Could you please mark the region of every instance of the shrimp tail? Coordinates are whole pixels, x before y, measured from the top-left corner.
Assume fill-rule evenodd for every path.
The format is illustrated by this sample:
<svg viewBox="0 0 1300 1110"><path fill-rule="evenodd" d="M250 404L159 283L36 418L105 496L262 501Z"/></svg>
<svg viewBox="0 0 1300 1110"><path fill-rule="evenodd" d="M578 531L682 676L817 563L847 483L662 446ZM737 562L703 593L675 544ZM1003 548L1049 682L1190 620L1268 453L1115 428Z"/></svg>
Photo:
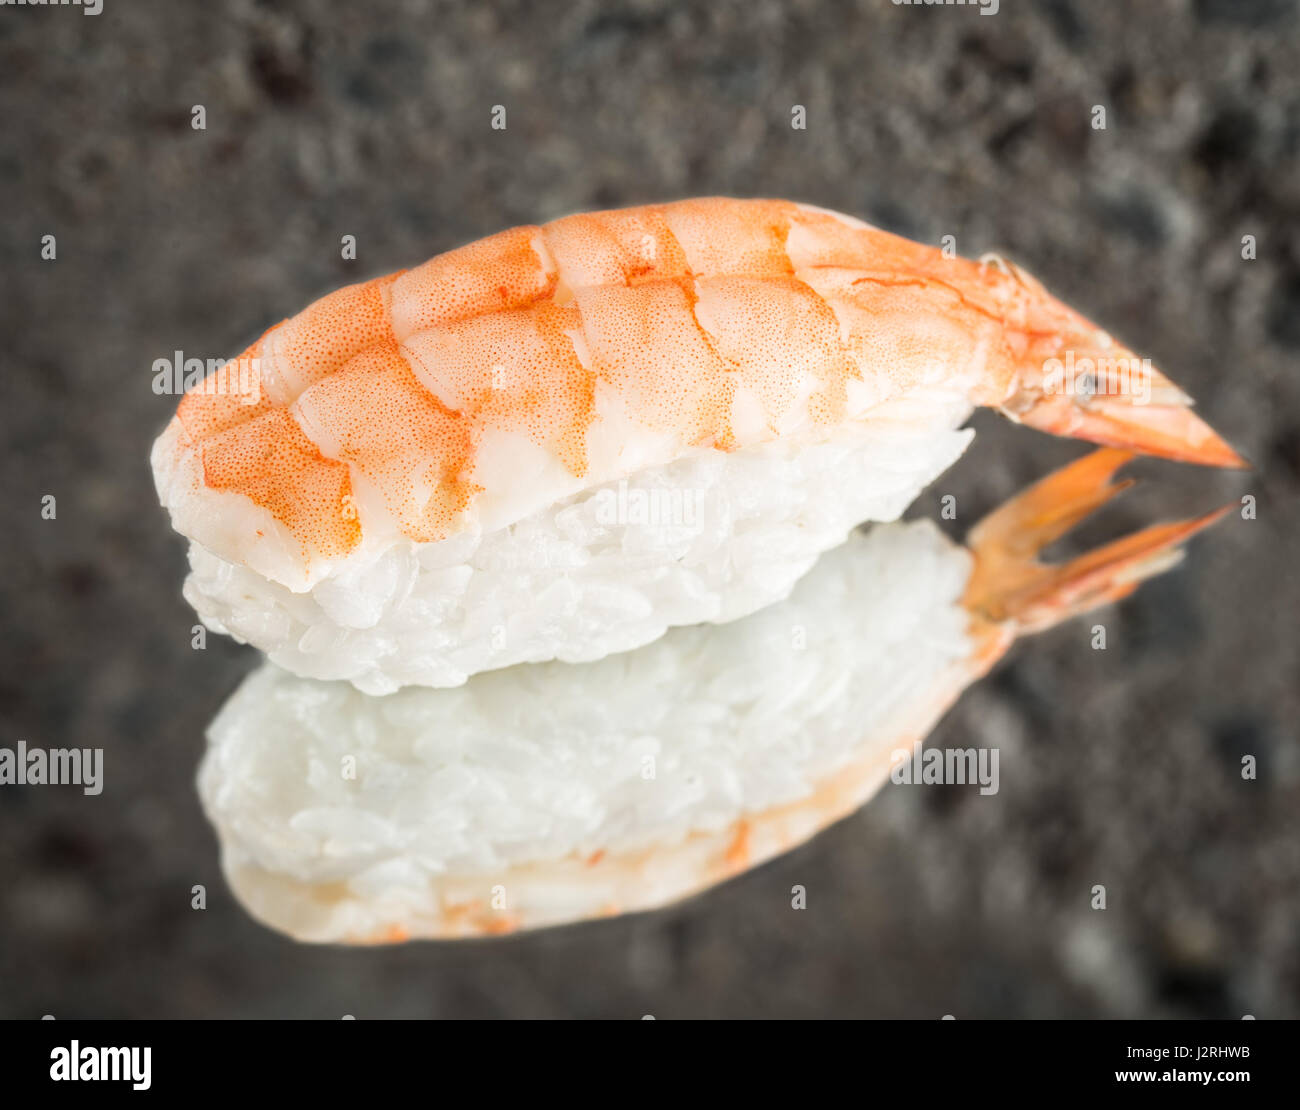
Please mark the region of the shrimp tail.
<svg viewBox="0 0 1300 1110"><path fill-rule="evenodd" d="M1076 615L1128 596L1143 581L1181 562L1182 544L1234 508L1230 504L1199 517L1153 525L1059 564L1044 564L1036 558L1042 549L1134 483L1130 480L1112 481L1116 471L1134 457L1131 451L1103 447L1045 477L982 519L971 531L966 542L976 561L963 602L975 615L995 625L1011 626L1017 636L1042 630Z"/></svg>
<svg viewBox="0 0 1300 1110"><path fill-rule="evenodd" d="M1016 306L1021 340L1017 371L995 404L1009 419L1051 433L1173 460L1221 467L1244 468L1249 466L1224 439L1192 411L1193 400L1159 370L1051 294L1035 278L1013 264L997 259L996 269L984 265L980 272L989 280L1015 292L1006 302Z"/></svg>
<svg viewBox="0 0 1300 1110"><path fill-rule="evenodd" d="M1000 410L1012 420L1058 435L1081 439L1112 447L1127 448L1146 454L1188 463L1231 468L1247 468L1249 464L1217 433L1191 410L1191 401L1160 373L1147 367L1142 392L1093 393L1089 385L1078 391L1060 391L1052 388L1051 373L1038 380L1022 380L1018 391ZM1106 378L1099 379L1105 388Z"/></svg>

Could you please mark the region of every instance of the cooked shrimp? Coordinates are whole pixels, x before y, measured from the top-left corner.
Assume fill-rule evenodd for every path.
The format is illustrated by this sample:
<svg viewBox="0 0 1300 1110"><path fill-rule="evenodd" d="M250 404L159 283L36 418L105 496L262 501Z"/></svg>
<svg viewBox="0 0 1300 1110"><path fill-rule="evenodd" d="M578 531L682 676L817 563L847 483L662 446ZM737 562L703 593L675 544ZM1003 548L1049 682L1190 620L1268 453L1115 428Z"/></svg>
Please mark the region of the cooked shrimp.
<svg viewBox="0 0 1300 1110"><path fill-rule="evenodd" d="M831 212L784 201L703 199L581 215L502 232L404 271L338 290L266 332L240 357L253 367L251 394L223 390L220 375L184 399L152 455L158 487L178 529L194 542L189 596L210 625L252 641L298 674L349 678L374 693L410 682L449 686L480 670L528 659L584 659L642 644L675 623L736 617L783 596L814 559L863 519L890 520L965 447L957 428L978 404L1053 433L1198 463L1236 466L1241 461L1170 382L1012 265L954 258ZM471 638L468 625L444 626L448 588L473 593L475 578L443 573L465 563L460 541L495 567L520 556L496 551L505 530L526 521L548 532L562 510L618 481L705 487L722 465L726 488L757 465L774 502L785 505L837 497L815 527L786 519L782 564L744 575L745 558L715 546L707 573L653 596L652 586L684 563L680 551L624 581L626 626L580 600L548 624L550 639L529 628L503 650L443 651ZM547 557L525 560L515 611L558 588ZM729 542L737 512L733 501L702 524ZM805 468L826 443L845 453L831 470ZM612 621L615 632L597 644L582 639L585 629ZM1089 367L1082 385L1065 378L1066 367ZM404 610L413 596L423 608L417 622ZM578 557L592 559L587 529ZM269 598L281 615L266 620ZM408 638L413 622L428 636Z"/></svg>

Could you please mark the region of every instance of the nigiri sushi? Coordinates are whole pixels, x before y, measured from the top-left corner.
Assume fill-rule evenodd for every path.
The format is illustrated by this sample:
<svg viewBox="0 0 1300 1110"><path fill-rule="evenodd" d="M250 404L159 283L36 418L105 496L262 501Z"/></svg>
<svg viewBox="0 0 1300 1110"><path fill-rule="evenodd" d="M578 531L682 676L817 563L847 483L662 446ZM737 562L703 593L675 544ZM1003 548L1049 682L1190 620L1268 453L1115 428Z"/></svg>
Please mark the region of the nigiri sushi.
<svg viewBox="0 0 1300 1110"><path fill-rule="evenodd" d="M980 404L1053 433L1200 463L1235 465L1240 461L1165 377L1004 261L967 262L832 212L790 202L714 198L579 215L502 232L400 272L335 291L269 331L185 397L151 453L157 489L175 527L191 541L185 595L209 627L255 645L296 676L349 680L366 693L386 694L405 685L456 686L480 671L543 660L590 661L648 643L674 625L731 621L784 598L817 558L863 521L891 521L963 451L973 433L960 427ZM1078 388L1061 371L1088 365Z"/></svg>
<svg viewBox="0 0 1300 1110"><path fill-rule="evenodd" d="M224 872L238 897L258 920L303 941L365 943L492 934L650 908L693 894L791 848L863 804L917 747L952 701L1006 652L1015 638L1130 593L1142 579L1177 562L1180 542L1218 516L1154 526L1056 566L1038 563L1036 553L1121 489L1111 476L1131 455L1104 447L1043 480L988 516L960 547L927 522L875 526L825 555L786 600L735 622L673 629L649 646L586 664L546 663L479 674L457 689L411 688L377 699L346 683L301 679L269 663L246 680L213 722L198 782L203 804L219 835Z"/></svg>

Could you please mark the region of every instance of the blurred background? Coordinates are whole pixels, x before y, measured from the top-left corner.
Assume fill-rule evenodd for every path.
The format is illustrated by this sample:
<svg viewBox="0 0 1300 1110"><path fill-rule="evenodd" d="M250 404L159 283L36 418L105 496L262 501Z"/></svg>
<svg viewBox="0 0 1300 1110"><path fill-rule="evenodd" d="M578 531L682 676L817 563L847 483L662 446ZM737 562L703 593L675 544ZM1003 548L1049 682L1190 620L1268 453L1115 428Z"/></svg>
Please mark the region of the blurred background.
<svg viewBox="0 0 1300 1110"><path fill-rule="evenodd" d="M1151 0L1142 4L1004 0L992 16L973 8L716 0L707 4L312 2L105 0L97 17L73 7L0 8L0 198L4 572L0 577L0 746L103 747L106 787L97 798L70 787L0 788L0 1017L919 1017L1300 1017L1300 372L1300 12L1294 0ZM1257 469L1244 474L1140 463L1142 483L1079 537L1081 542L1252 494L1258 519L1231 517L1193 544L1185 565L1104 614L1109 648L1092 651L1088 620L1024 641L945 718L932 743L1001 747L1001 793L895 787L797 852L669 911L500 940L355 951L299 946L254 924L231 898L192 784L208 720L259 657L218 635L191 651L192 614L180 596L185 546L156 504L146 457L175 400L152 392L152 361L172 355L232 356L268 326L336 286L403 267L497 229L580 210L715 193L785 197L843 210L927 243L952 234L964 256L998 249L1168 372ZM910 512L937 518L942 494L957 495L958 527L1084 448L982 416L976 445ZM207 910L190 909L192 885L208 887ZM808 909L790 910L792 885L807 887ZM342 235L357 236L357 260L340 259ZM57 260L41 261L42 235L56 236ZM57 496L57 520L41 519L42 495ZM1106 911L1090 909L1093 885L1106 885ZM1242 781L1244 755L1257 757L1258 779ZM806 107L807 130L791 128L792 106ZM490 128L496 104L507 108L507 130Z"/></svg>

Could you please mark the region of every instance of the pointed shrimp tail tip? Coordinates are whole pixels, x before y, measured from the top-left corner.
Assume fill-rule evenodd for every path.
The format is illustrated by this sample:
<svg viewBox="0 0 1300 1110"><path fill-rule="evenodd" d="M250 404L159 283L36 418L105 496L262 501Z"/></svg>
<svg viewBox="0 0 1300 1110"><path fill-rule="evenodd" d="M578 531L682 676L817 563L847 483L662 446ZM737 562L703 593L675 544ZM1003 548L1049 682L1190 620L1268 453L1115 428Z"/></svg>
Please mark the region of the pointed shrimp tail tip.
<svg viewBox="0 0 1300 1110"><path fill-rule="evenodd" d="M989 622L1013 625L1018 635L1038 631L1081 613L1130 595L1142 581L1175 566L1182 557L1181 544L1235 507L1231 504L1196 518L1154 525L1055 566L1037 561L1039 551L1133 483L1111 481L1116 470L1132 458L1131 452L1105 447L1053 473L1000 507L977 524L967 540L976 562L964 599L967 608Z"/></svg>
<svg viewBox="0 0 1300 1110"><path fill-rule="evenodd" d="M1164 375L1122 348L1082 350L1077 359L1071 350L1065 359L1047 359L1042 368L1033 367L1021 377L1013 395L1001 405L1001 411L1011 419L1050 433L1178 461L1228 468L1248 468L1249 464L1192 409L1192 400Z"/></svg>

